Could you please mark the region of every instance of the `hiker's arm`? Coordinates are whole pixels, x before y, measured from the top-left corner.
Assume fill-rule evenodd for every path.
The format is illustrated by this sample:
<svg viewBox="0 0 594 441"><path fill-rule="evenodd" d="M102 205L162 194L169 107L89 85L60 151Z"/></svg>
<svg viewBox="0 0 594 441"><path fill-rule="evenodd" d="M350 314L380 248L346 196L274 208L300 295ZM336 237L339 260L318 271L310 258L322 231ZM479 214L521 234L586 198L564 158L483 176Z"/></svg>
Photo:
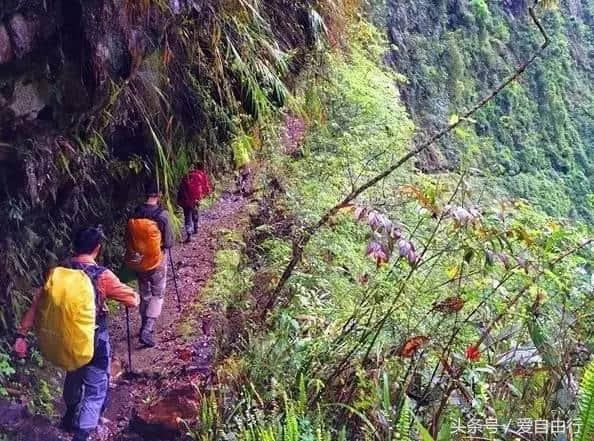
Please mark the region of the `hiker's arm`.
<svg viewBox="0 0 594 441"><path fill-rule="evenodd" d="M42 292L42 288L39 288L34 295L31 305L22 318L19 326L17 331L17 335L26 336L30 330L34 325L35 317L37 311L41 296Z"/></svg>
<svg viewBox="0 0 594 441"><path fill-rule="evenodd" d="M168 249L172 247L173 243L173 233L169 216L167 212L163 211L160 215L161 221L163 228L163 248Z"/></svg>
<svg viewBox="0 0 594 441"><path fill-rule="evenodd" d="M17 330L17 337L14 346L14 350L18 357L22 358L26 356L27 348L26 337L29 331L33 326L40 299L42 292L42 288L38 289L33 298L32 304L24 315Z"/></svg>
<svg viewBox="0 0 594 441"><path fill-rule="evenodd" d="M97 283L99 291L103 294L105 298L115 300L123 304L127 307L136 307L139 305L140 301L138 294L134 290L134 289L120 281L116 275L111 270L105 270L98 279Z"/></svg>

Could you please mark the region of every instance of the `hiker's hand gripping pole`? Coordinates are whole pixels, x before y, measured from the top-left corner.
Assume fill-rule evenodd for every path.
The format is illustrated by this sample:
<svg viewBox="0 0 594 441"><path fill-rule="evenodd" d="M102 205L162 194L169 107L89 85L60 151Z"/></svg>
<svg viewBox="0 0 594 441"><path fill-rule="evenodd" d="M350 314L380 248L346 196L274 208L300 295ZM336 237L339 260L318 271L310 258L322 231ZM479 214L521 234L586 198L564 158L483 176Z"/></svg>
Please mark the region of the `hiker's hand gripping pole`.
<svg viewBox="0 0 594 441"><path fill-rule="evenodd" d="M174 284L175 289L178 303L178 310L182 311L181 310L181 304L180 297L177 284L176 275L173 261L170 247L168 250L169 258Z"/></svg>

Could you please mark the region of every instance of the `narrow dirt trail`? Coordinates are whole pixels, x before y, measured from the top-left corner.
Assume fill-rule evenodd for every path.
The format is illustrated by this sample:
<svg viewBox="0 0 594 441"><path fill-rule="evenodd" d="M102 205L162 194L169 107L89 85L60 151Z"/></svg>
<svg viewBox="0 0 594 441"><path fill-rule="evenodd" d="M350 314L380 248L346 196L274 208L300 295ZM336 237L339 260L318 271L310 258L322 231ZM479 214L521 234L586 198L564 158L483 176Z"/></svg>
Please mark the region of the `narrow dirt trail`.
<svg viewBox="0 0 594 441"><path fill-rule="evenodd" d="M151 409L141 428L135 427L138 413L151 407L165 396L167 391L181 384L189 384L197 378L202 379L206 376L215 350L215 340L208 325L208 320L197 320L199 329L181 329L181 325L191 323L192 315L208 316L211 305L195 306L200 300L200 293L214 272L214 260L217 250L217 233L222 230L235 230L243 213L245 199L225 192L219 201L210 209L200 212L199 231L188 244L175 244L172 253L181 303L181 311L178 307L172 273L169 266L166 296L162 314L157 323L156 334L158 345L154 348L143 347L138 341L140 318L137 310L130 310L130 322L133 376L128 373L128 360L125 310L121 311L110 319L110 334L112 343L113 361L109 405L105 415L107 419L98 432L98 440L133 440L148 439L145 432L159 430L146 423L146 419L158 421L160 417L166 416L175 423L176 412L169 409ZM191 403L185 403L188 412L193 411ZM178 405L179 397L173 397Z"/></svg>
<svg viewBox="0 0 594 441"><path fill-rule="evenodd" d="M132 364L135 375L128 375L127 356L126 321L125 309L110 316L110 333L113 355L110 394L105 419L91 440L112 441L166 440L175 438L179 427L177 418L194 419L199 413L199 393L211 379L211 372L217 349L216 326L220 318L222 303L210 298L208 303L202 301L201 293L215 271L215 259L221 231L238 231L245 226L246 198L224 192L220 199L209 209L201 211L198 232L189 244L176 244L172 251L181 301L181 311L178 307L172 275L169 267L166 300L156 328L158 344L155 348L141 348L138 339L140 320L137 310L130 310L132 342ZM0 399L0 439L17 439L23 441L69 441L73 436L59 430L57 420L30 413L24 404ZM55 396L58 412L65 410L60 397Z"/></svg>

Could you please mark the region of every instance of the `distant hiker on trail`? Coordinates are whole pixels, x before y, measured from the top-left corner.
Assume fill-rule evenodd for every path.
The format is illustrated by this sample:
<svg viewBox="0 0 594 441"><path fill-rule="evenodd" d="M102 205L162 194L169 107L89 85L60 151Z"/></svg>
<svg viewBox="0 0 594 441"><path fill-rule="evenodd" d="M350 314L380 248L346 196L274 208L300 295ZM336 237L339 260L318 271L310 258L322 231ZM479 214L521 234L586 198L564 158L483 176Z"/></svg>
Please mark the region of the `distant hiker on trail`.
<svg viewBox="0 0 594 441"><path fill-rule="evenodd" d="M231 142L233 156L233 160L235 165L235 177L236 189L234 193L244 197L249 195L251 193L250 186L251 164L253 160L253 146L257 143L254 136L248 135L241 130L235 136Z"/></svg>
<svg viewBox="0 0 594 441"><path fill-rule="evenodd" d="M146 201L138 207L128 221L126 236L127 251L126 256L126 264L137 273L141 302L140 306L141 322L141 327L139 339L142 344L151 347L155 346L154 331L156 320L161 313L166 288L167 274L167 260L165 253L173 244L173 234L168 213L159 205L161 194L156 182L152 181L146 185Z"/></svg>
<svg viewBox="0 0 594 441"><path fill-rule="evenodd" d="M77 231L74 240L74 257L49 271L44 287L38 290L29 309L22 318L15 344L15 351L19 357L24 357L27 351L26 336L30 329L35 326L41 353L54 364L68 371L64 383L63 397L66 404L66 412L62 420L62 429L74 432L73 441L85 441L97 426L102 412L105 408L109 385L109 374L111 353L107 322L106 299L116 300L128 307L137 307L140 299L134 290L120 281L111 271L99 265L95 261L101 249L103 234L99 228L87 228Z"/></svg>
<svg viewBox="0 0 594 441"><path fill-rule="evenodd" d="M178 203L183 209L185 222L185 228L187 236L185 242L190 242L192 234L196 234L198 225L198 210L197 205L201 200L212 192L212 190L209 179L202 167L201 163L197 162L189 173L182 180L179 187L177 199Z"/></svg>
<svg viewBox="0 0 594 441"><path fill-rule="evenodd" d="M249 163L241 167L236 173L236 193L242 196L249 196L251 192L250 185L251 169Z"/></svg>

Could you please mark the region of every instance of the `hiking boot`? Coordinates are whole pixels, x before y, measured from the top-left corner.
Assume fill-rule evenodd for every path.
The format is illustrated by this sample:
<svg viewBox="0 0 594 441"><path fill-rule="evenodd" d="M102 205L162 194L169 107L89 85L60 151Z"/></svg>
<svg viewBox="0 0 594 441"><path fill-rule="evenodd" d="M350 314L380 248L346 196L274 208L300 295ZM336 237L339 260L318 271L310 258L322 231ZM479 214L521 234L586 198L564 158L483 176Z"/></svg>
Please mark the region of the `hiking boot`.
<svg viewBox="0 0 594 441"><path fill-rule="evenodd" d="M142 344L148 347L152 347L156 346L156 343L154 339L153 333L145 330L141 334L139 339Z"/></svg>
<svg viewBox="0 0 594 441"><path fill-rule="evenodd" d="M77 429L72 440L73 441L87 441L89 438L91 430L81 429Z"/></svg>
<svg viewBox="0 0 594 441"><path fill-rule="evenodd" d="M138 336L140 336L141 335L146 323L146 316L142 315L141 316L141 323L139 332Z"/></svg>
<svg viewBox="0 0 594 441"><path fill-rule="evenodd" d="M143 344L149 347L155 347L156 343L153 335L156 318L147 318L145 324L141 330L139 341Z"/></svg>
<svg viewBox="0 0 594 441"><path fill-rule="evenodd" d="M186 243L186 244L190 242L191 240L191 236L188 232L186 239L182 242L185 243Z"/></svg>
<svg viewBox="0 0 594 441"><path fill-rule="evenodd" d="M65 413L60 422L60 429L61 429L67 432L73 432L77 429L76 428L74 424L75 414L75 409L67 409L66 413Z"/></svg>

